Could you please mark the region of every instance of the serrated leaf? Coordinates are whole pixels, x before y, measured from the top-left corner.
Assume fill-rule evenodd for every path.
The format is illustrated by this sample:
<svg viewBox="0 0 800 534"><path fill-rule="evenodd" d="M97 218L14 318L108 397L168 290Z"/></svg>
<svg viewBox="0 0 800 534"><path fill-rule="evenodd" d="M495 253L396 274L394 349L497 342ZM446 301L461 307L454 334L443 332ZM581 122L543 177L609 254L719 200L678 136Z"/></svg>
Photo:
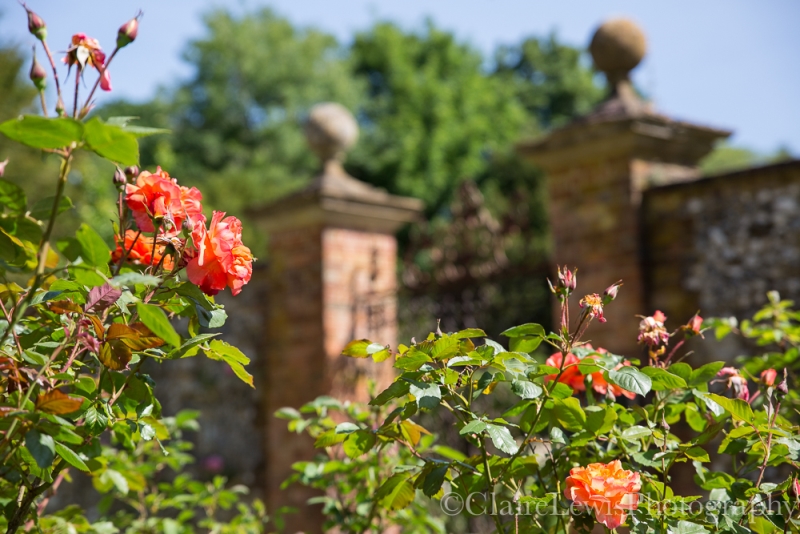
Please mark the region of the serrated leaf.
<svg viewBox="0 0 800 534"><path fill-rule="evenodd" d="M55 441L55 450L61 458L62 458L69 464L85 472L89 472L90 470L82 459L73 451L65 445Z"/></svg>
<svg viewBox="0 0 800 534"><path fill-rule="evenodd" d="M108 246L99 234L93 229L84 223L80 227L76 233L76 239L81 249L81 256L88 265L95 267L99 267L107 265L111 256L111 252Z"/></svg>
<svg viewBox="0 0 800 534"><path fill-rule="evenodd" d="M577 399L573 397L562 399L554 399L554 409L553 414L556 419L565 429L573 431L580 431L586 424L586 415Z"/></svg>
<svg viewBox="0 0 800 534"><path fill-rule="evenodd" d="M80 142L83 136L83 123L70 118L48 118L32 115L25 115L18 118L8 120L0 124L0 132L12 139L37 149L56 149L66 147L75 142Z"/></svg>
<svg viewBox="0 0 800 534"><path fill-rule="evenodd" d="M375 406L381 406L393 399L401 397L409 393L410 385L409 383L403 380L399 380L394 382L385 390L369 402L370 405Z"/></svg>
<svg viewBox="0 0 800 534"><path fill-rule="evenodd" d="M209 349L204 349L206 354L209 358L223 361L227 363L236 376L251 387L255 387L253 381L253 377L244 369L244 365L250 364L250 359L242 353L239 349L219 340L214 340L209 343Z"/></svg>
<svg viewBox="0 0 800 534"><path fill-rule="evenodd" d="M376 437L374 433L368 430L359 430L348 435L343 444L343 449L346 455L351 458L355 458L368 452L376 444Z"/></svg>
<svg viewBox="0 0 800 534"><path fill-rule="evenodd" d="M486 431L496 448L510 455L512 455L516 453L518 449L516 442L507 427L491 424L487 424Z"/></svg>
<svg viewBox="0 0 800 534"><path fill-rule="evenodd" d="M514 380L511 387L512 391L523 399L533 399L539 397L543 392L542 387L535 383L524 380Z"/></svg>
<svg viewBox="0 0 800 534"><path fill-rule="evenodd" d="M121 290L114 287L109 283L92 288L88 294L85 309L86 313L98 313L106 309L115 303L121 296Z"/></svg>
<svg viewBox="0 0 800 534"><path fill-rule="evenodd" d="M25 446L31 454L39 467L44 470L51 465L55 456L55 443L53 437L46 434L40 433L37 429L32 429L27 432L25 436Z"/></svg>
<svg viewBox="0 0 800 534"><path fill-rule="evenodd" d="M117 126L105 124L100 119L95 117L87 122L84 126L84 139L89 148L102 157L125 166L137 165L139 161L139 149L136 137Z"/></svg>
<svg viewBox="0 0 800 534"><path fill-rule="evenodd" d="M442 486L446 477L449 467L448 465L444 465L433 468L426 476L422 484L422 490L425 495L432 498L436 493L438 493Z"/></svg>
<svg viewBox="0 0 800 534"><path fill-rule="evenodd" d="M753 411L749 404L743 400L739 399L731 399L715 394L708 394L708 397L715 402L725 410L730 413L734 420L747 422L753 424L755 417Z"/></svg>
<svg viewBox="0 0 800 534"><path fill-rule="evenodd" d="M376 492L375 497L385 509L392 510L399 510L409 505L414 500L415 492L413 485L408 477L402 473L398 473L386 480Z"/></svg>
<svg viewBox="0 0 800 534"><path fill-rule="evenodd" d="M369 356L367 350L372 344L371 340L364 339L359 340L355 340L348 343L342 350L342 355L357 358L365 358Z"/></svg>
<svg viewBox="0 0 800 534"><path fill-rule="evenodd" d="M679 389L686 388L687 384L684 379L661 368L653 367L643 367L641 372L651 378L652 384L652 389L655 391L659 391L673 389Z"/></svg>
<svg viewBox="0 0 800 534"><path fill-rule="evenodd" d="M690 448L684 452L688 458L698 461L703 462L709 462L710 460L708 453L702 448L698 446L695 446Z"/></svg>
<svg viewBox="0 0 800 534"><path fill-rule="evenodd" d="M83 398L65 394L57 389L54 389L44 394L39 396L36 401L36 409L49 413L57 415L69 414L78 410L83 402Z"/></svg>
<svg viewBox="0 0 800 534"><path fill-rule="evenodd" d="M333 446L343 442L347 438L348 434L340 434L336 433L335 429L331 429L321 434L321 435L316 438L314 445L315 448L325 448Z"/></svg>
<svg viewBox="0 0 800 534"><path fill-rule="evenodd" d="M652 379L634 367L623 367L618 370L613 370L608 372L608 380L624 389L638 394L644 396L652 389Z"/></svg>
<svg viewBox="0 0 800 534"><path fill-rule="evenodd" d="M0 205L6 209L12 214L17 215L24 213L27 203L26 196L23 189L17 185L7 180L0 179Z"/></svg>
<svg viewBox="0 0 800 534"><path fill-rule="evenodd" d="M485 422L478 420L473 420L466 424L459 432L460 435L473 434L479 434L487 428L487 424Z"/></svg>
<svg viewBox="0 0 800 534"><path fill-rule="evenodd" d="M451 336L457 339L462 339L478 337L485 337L486 333L482 329L476 328L467 328L456 333Z"/></svg>
<svg viewBox="0 0 800 534"><path fill-rule="evenodd" d="M533 323L529 323L509 328L500 334L510 338L528 336L539 336L544 337L546 334L545 330L541 325Z"/></svg>

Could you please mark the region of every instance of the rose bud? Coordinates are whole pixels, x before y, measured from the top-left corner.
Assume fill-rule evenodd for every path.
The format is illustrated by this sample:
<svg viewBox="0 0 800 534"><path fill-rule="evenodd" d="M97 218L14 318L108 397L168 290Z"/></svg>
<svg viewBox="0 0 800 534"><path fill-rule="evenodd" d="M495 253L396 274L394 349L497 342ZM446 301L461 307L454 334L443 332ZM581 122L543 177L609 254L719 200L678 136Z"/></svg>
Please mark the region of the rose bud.
<svg viewBox="0 0 800 534"><path fill-rule="evenodd" d="M65 107L64 102L61 96L59 96L56 106L56 111L59 116L63 116L65 113Z"/></svg>
<svg viewBox="0 0 800 534"><path fill-rule="evenodd" d="M139 169L138 167L134 165L135 166L130 166L125 168L124 173L126 177L130 180L131 180L139 175Z"/></svg>
<svg viewBox="0 0 800 534"><path fill-rule="evenodd" d="M39 91L43 91L46 86L46 79L47 75L45 70L38 62L34 53L31 69L29 75L30 79Z"/></svg>
<svg viewBox="0 0 800 534"><path fill-rule="evenodd" d="M773 386L776 378L777 378L777 371L774 369L768 369L761 372L760 376L762 383L769 387Z"/></svg>
<svg viewBox="0 0 800 534"><path fill-rule="evenodd" d="M792 488L795 497L800 497L800 479L795 478L793 481Z"/></svg>
<svg viewBox="0 0 800 534"><path fill-rule="evenodd" d="M28 17L28 28L31 34L37 37L41 41L45 41L47 34L46 24L41 17L29 9L24 3L23 6L26 9Z"/></svg>
<svg viewBox="0 0 800 534"><path fill-rule="evenodd" d="M138 21L142 14L140 10L139 14L121 26L118 31L117 44L116 42L117 48L123 48L135 40L138 34Z"/></svg>
<svg viewBox="0 0 800 534"><path fill-rule="evenodd" d="M114 173L113 178L113 183L118 186L122 185L126 183L126 177L124 172L118 167L117 167Z"/></svg>
<svg viewBox="0 0 800 534"><path fill-rule="evenodd" d="M607 288L604 292L603 296L603 300L604 306L608 304L616 298L618 291L622 284L622 279Z"/></svg>

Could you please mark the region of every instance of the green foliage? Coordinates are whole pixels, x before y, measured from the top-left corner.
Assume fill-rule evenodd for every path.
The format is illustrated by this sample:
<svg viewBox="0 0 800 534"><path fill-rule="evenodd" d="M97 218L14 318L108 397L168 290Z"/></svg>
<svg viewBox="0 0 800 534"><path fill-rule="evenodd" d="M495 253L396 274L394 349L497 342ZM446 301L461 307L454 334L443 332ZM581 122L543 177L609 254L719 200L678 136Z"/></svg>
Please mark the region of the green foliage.
<svg viewBox="0 0 800 534"><path fill-rule="evenodd" d="M21 143L9 156L14 163L30 149L42 150L58 162L55 176L42 199L33 201L21 186L0 179L0 441L0 505L0 526L11 534L21 528L50 532L119 532L118 526L129 532L193 532L197 526L217 532L264 532L263 506L239 506L239 515L230 523L218 521L216 511L230 509L237 501L242 488L226 489L221 477L205 485L179 474L171 484L159 484L142 473L153 475L153 466L167 464L178 470L186 464L178 456L165 461L163 443L170 438L171 420L162 417L160 403L154 395L154 381L141 371L144 361L196 356L202 350L209 358L225 360L242 380L254 385L244 366L250 362L239 350L200 331L200 326L219 329L228 317L222 308L181 275L192 253L187 248L187 230L181 227L168 234L157 231L173 213L147 213L157 230L150 236L135 229L131 204L124 201L124 184L119 184L109 204L117 218L104 233L115 236L119 244L113 254L104 236L86 222L71 233L60 228L72 203L65 195L72 167L90 152L106 159L110 167L138 163L138 138L159 130L128 126L128 118L78 120L86 115L76 107L72 118L23 115L0 123L3 138ZM116 492L116 499L131 505L138 513L123 512L113 520L90 524L80 511L71 507L43 518L44 507L63 480L70 480L70 469L86 473L100 493ZM150 257L147 264L124 238L139 235ZM170 320L181 317L189 322L188 340L177 333ZM205 518L195 517L195 509L204 509ZM143 504L150 513L141 514Z"/></svg>
<svg viewBox="0 0 800 534"><path fill-rule="evenodd" d="M616 527L600 514L602 502L614 503L622 491L635 497L635 505L610 513L636 534L699 533L800 532L796 494L800 441L799 394L774 369L785 370L793 381L799 370L800 314L773 292L768 305L740 327L712 318L701 329L694 320L670 334L670 340L648 347L650 366L593 348L580 338L592 316L585 307L576 325L562 324L561 333L547 333L543 327L529 322L503 332L516 349L510 352L479 329L431 333L424 341L399 346L393 362L400 375L365 408L323 397L297 411L285 407L278 415L289 420L289 429L310 434L327 454L295 466L297 473L287 481L326 489L325 508L329 523L357 533L399 525L403 532L438 532L439 526L425 524L418 518L428 510L450 531L463 531L468 523L485 517L481 532L575 532L599 522ZM715 361L695 369L685 362L674 363L685 338L714 330L723 335L738 331L769 350L762 356L744 359L741 371ZM436 437L418 423L423 416L450 412L462 441L457 450L435 444ZM595 476L582 491L572 494L564 489L580 483L571 477L590 464L611 464L618 459L627 473ZM678 463L690 464L698 496L677 496L673 490ZM366 339L349 343L343 355L362 359L383 346ZM545 360L535 350L540 344L561 353ZM554 290L565 307L572 290L561 286ZM581 507L590 492L600 492L588 509ZM755 377L759 392L751 394L746 376ZM605 493L604 485L630 482ZM346 412L349 423L328 412ZM685 477L679 490L687 491Z"/></svg>

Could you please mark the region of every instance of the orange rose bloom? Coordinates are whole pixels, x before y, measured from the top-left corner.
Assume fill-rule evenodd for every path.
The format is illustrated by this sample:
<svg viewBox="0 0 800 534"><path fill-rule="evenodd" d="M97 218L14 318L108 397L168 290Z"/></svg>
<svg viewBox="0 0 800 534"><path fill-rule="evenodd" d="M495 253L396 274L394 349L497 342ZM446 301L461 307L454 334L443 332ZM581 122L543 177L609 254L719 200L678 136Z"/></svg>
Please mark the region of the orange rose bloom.
<svg viewBox="0 0 800 534"><path fill-rule="evenodd" d="M176 180L170 177L167 172L158 167L156 173L142 171L137 178L136 183L126 185L126 202L133 215L140 230L144 232L155 232L152 218L163 219L161 230L169 234L177 234L186 220L192 229L196 221L205 221L201 204L202 196L198 188L179 187Z"/></svg>
<svg viewBox="0 0 800 534"><path fill-rule="evenodd" d="M233 216L225 217L225 213L214 211L208 230L203 221L197 221L192 232L192 239L197 252L187 265L187 275L190 281L199 286L204 293L214 295L226 287L230 287L234 296L240 293L242 288L251 279L253 258L249 248L244 245L241 238L242 228L240 220Z"/></svg>
<svg viewBox="0 0 800 534"><path fill-rule="evenodd" d="M117 244L116 250L112 254L112 262L118 263L129 249L127 261L134 264L147 265L158 265L163 256L164 260L162 266L167 271L172 271L174 264L172 255L167 255L164 257L165 245L156 245L154 252L152 237L147 237L139 234L138 239L134 242L138 232L128 229L125 234L124 244L119 244L119 237L114 237Z"/></svg>
<svg viewBox="0 0 800 534"><path fill-rule="evenodd" d="M592 463L585 467L578 467L571 469L570 474L566 479L565 496L577 505L594 510L597 521L610 529L615 529L624 523L627 517L627 511L637 509L639 500L638 493L641 489L640 473L622 469L621 461L615 460L608 464Z"/></svg>
<svg viewBox="0 0 800 534"><path fill-rule="evenodd" d="M569 353L563 362L564 370L558 380L558 381L567 385L575 391L585 391L584 375L580 373L577 365L580 361L576 355ZM562 353L558 352L550 356L546 361L546 365L562 369L562 363L563 357ZM545 377L545 383L555 379L558 375L555 374Z"/></svg>

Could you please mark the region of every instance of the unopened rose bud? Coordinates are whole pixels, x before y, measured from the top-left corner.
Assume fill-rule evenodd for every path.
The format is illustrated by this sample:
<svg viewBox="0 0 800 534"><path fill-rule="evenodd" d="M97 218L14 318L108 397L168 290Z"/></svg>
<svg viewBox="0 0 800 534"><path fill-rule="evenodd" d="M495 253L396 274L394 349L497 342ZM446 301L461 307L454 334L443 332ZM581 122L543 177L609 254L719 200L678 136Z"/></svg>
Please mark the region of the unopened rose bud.
<svg viewBox="0 0 800 534"><path fill-rule="evenodd" d="M576 274L577 268L574 273L564 266L563 270L561 269L558 270L558 276L561 287L562 287L569 291L575 290L577 285Z"/></svg>
<svg viewBox="0 0 800 534"><path fill-rule="evenodd" d="M65 113L65 107L64 102L61 96L59 96L58 99L56 106L56 111L59 116L63 116Z"/></svg>
<svg viewBox="0 0 800 534"><path fill-rule="evenodd" d="M622 284L622 281L620 280L607 288L604 292L603 297L603 302L605 306L615 299Z"/></svg>
<svg viewBox="0 0 800 534"><path fill-rule="evenodd" d="M46 82L47 74L43 67L38 63L37 59L34 53L31 69L29 75L30 79L39 91L43 91L46 86Z"/></svg>
<svg viewBox="0 0 800 534"><path fill-rule="evenodd" d="M123 48L135 40L138 34L138 27L139 23L138 21L142 14L140 11L138 15L121 26L118 31L117 44L116 42L117 48Z"/></svg>
<svg viewBox="0 0 800 534"><path fill-rule="evenodd" d="M760 376L762 383L769 387L773 386L776 378L777 378L777 371L774 369L768 369L761 372Z"/></svg>
<svg viewBox="0 0 800 534"><path fill-rule="evenodd" d="M793 481L792 488L793 492L795 496L796 497L800 498L800 479L795 478Z"/></svg>
<svg viewBox="0 0 800 534"><path fill-rule="evenodd" d="M118 166L114 173L113 178L113 183L118 186L124 185L127 180L124 172Z"/></svg>
<svg viewBox="0 0 800 534"><path fill-rule="evenodd" d="M133 165L135 166L129 166L124 169L124 173L128 180L132 180L133 179L139 175L139 170L138 166Z"/></svg>
<svg viewBox="0 0 800 534"><path fill-rule="evenodd" d="M45 23L41 17L29 9L23 3L23 7L26 9L28 17L28 28L31 34L37 37L41 41L45 41L47 34L47 29Z"/></svg>
<svg viewBox="0 0 800 534"><path fill-rule="evenodd" d="M703 318L698 315L700 314L695 314L683 328L684 331L687 336L700 335L702 327L703 322Z"/></svg>

